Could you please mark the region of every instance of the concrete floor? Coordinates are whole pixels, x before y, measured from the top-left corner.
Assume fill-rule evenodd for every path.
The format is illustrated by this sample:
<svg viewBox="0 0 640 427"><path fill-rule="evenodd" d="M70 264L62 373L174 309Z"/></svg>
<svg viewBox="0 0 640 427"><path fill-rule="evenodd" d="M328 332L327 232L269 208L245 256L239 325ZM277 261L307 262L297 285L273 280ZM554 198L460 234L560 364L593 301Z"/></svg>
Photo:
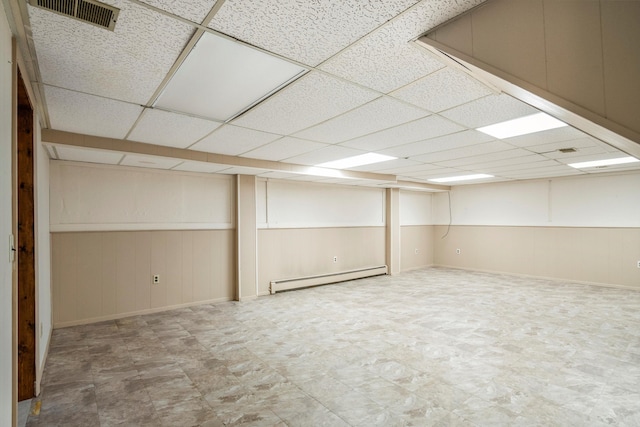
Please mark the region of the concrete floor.
<svg viewBox="0 0 640 427"><path fill-rule="evenodd" d="M246 302L206 305L54 331L43 382L41 415L28 417L28 426L146 426L215 426L230 425L265 426L401 426L405 425L464 426L511 425L534 426L569 426L640 425L640 292L518 277L433 268L278 294Z"/></svg>

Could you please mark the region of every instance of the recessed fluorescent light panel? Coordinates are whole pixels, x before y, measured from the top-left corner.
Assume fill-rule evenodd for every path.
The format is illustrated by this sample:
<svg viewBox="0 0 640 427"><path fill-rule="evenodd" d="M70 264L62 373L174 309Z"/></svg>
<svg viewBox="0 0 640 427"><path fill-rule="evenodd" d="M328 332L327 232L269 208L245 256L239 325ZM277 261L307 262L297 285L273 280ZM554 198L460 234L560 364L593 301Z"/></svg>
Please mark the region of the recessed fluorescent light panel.
<svg viewBox="0 0 640 427"><path fill-rule="evenodd" d="M449 177L439 178L433 179L429 179L429 181L441 183L474 180L494 177L493 175L485 174L472 174L474 175L469 175Z"/></svg>
<svg viewBox="0 0 640 427"><path fill-rule="evenodd" d="M396 160L396 157L389 156L375 153L368 153L361 155L355 156L333 161L323 163L315 166L326 168L341 169L345 169L392 160Z"/></svg>
<svg viewBox="0 0 640 427"><path fill-rule="evenodd" d="M535 114L503 122L483 127L476 129L479 131L499 139L504 139L557 128L567 126L567 124L544 113Z"/></svg>
<svg viewBox="0 0 640 427"><path fill-rule="evenodd" d="M305 73L306 69L258 50L213 34L205 32L184 61L159 97L154 106L161 108L225 122L239 115Z"/></svg>
<svg viewBox="0 0 640 427"><path fill-rule="evenodd" d="M568 164L568 166L578 169L598 167L623 164L636 162L640 161L633 157L624 157L620 158L617 158L601 160L583 162Z"/></svg>

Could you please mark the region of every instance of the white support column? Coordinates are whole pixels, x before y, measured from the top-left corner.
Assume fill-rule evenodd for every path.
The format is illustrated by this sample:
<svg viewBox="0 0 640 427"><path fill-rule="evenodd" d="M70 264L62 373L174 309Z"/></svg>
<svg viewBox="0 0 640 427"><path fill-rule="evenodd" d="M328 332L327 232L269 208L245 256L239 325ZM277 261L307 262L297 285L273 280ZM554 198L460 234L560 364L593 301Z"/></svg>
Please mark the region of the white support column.
<svg viewBox="0 0 640 427"><path fill-rule="evenodd" d="M245 299L257 297L257 282L256 278L257 268L257 238L256 215L256 180L255 176L242 175L237 175L237 234L237 238L236 242L237 248L237 277L236 300L241 301Z"/></svg>
<svg viewBox="0 0 640 427"><path fill-rule="evenodd" d="M400 229L399 206L399 189L395 188L390 188L386 190L386 262L389 274L396 274L400 272Z"/></svg>

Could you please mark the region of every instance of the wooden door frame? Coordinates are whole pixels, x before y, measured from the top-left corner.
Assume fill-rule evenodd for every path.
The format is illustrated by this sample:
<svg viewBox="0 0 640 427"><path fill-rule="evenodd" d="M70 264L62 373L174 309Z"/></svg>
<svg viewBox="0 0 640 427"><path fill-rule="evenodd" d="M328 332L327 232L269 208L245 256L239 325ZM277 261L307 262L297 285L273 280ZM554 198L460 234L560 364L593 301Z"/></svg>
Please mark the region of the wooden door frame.
<svg viewBox="0 0 640 427"><path fill-rule="evenodd" d="M23 75L18 67L17 72L17 126L16 130L17 152L16 176L17 224L18 229L17 238L17 273L18 277L17 300L17 369L18 373L17 394L17 401L29 399L35 397L36 369L37 324L36 319L36 285L35 236L35 161L34 114L33 105L30 101Z"/></svg>

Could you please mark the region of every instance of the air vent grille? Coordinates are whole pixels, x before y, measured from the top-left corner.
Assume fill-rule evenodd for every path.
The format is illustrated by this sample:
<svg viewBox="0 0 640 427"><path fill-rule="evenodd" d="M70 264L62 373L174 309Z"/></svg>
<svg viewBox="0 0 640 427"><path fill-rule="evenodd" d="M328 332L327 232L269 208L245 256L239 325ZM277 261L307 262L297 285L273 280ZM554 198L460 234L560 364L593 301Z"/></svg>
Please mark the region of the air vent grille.
<svg viewBox="0 0 640 427"><path fill-rule="evenodd" d="M573 148L562 148L558 150L558 151L562 153L572 153L577 151L577 149Z"/></svg>
<svg viewBox="0 0 640 427"><path fill-rule="evenodd" d="M113 31L119 13L119 9L99 2L94 0L28 0L31 5L71 17L90 24Z"/></svg>

